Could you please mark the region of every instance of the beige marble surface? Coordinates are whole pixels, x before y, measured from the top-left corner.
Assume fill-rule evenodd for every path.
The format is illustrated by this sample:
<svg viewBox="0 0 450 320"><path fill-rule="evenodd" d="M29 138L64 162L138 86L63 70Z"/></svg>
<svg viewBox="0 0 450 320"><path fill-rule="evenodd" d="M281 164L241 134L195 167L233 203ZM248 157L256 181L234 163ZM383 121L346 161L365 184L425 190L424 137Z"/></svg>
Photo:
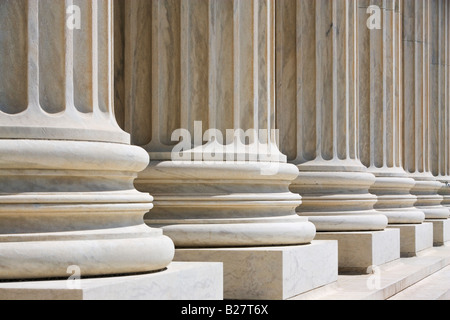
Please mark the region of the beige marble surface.
<svg viewBox="0 0 450 320"><path fill-rule="evenodd" d="M421 224L392 224L387 227L390 228L396 228L400 230L400 249L401 257L414 257L420 252L424 250L429 249L433 247L433 224L427 221Z"/></svg>
<svg viewBox="0 0 450 320"><path fill-rule="evenodd" d="M339 274L370 274L374 266L380 266L399 259L400 257L400 230L388 228L382 231L360 232L319 232L316 238L318 240L338 240Z"/></svg>

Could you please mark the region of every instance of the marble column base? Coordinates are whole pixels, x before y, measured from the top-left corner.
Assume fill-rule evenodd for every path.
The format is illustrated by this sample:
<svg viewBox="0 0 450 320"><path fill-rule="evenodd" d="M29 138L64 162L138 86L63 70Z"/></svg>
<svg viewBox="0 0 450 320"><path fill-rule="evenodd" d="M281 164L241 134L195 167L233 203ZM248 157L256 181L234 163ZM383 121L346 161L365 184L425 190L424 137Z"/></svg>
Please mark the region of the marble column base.
<svg viewBox="0 0 450 320"><path fill-rule="evenodd" d="M425 221L432 223L433 225L433 245L436 246L441 246L445 244L445 242L446 242L450 241L450 219L428 219Z"/></svg>
<svg viewBox="0 0 450 320"><path fill-rule="evenodd" d="M195 261L224 262L224 298L235 300L283 300L324 285L337 281L338 271L337 241L314 241L310 244L297 246L273 247L236 248L208 249L176 249L175 261Z"/></svg>
<svg viewBox="0 0 450 320"><path fill-rule="evenodd" d="M416 256L418 252L428 249L433 247L433 225L430 223L424 223L420 224L393 224L388 226L388 228L400 230L400 245L401 257L411 257Z"/></svg>
<svg viewBox="0 0 450 320"><path fill-rule="evenodd" d="M316 240L337 240L339 249L339 273L344 274L352 273L353 274L364 274L372 272L370 266L378 266L400 258L400 231L393 229L387 229L383 231L349 232L318 232L316 236Z"/></svg>
<svg viewBox="0 0 450 320"><path fill-rule="evenodd" d="M223 300L223 266L219 263L180 263L174 262L168 266L166 270L162 272L129 276L85 279L80 279L78 284L75 280L38 281L22 282L0 282L0 300Z"/></svg>

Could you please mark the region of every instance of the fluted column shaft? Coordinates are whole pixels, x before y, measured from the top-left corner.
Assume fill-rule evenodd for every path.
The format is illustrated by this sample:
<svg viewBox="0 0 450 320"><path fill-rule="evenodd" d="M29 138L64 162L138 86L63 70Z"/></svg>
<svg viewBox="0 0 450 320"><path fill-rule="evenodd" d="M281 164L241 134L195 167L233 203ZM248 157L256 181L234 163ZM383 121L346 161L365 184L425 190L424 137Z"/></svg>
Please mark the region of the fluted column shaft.
<svg viewBox="0 0 450 320"><path fill-rule="evenodd" d="M373 209L377 197L369 193L369 188L375 181L375 177L367 172L358 157L358 142L357 47L357 2L344 0L331 1L325 0L314 1L304 0L283 0L277 2L279 36L277 46L277 117L283 149L291 162L297 165L300 171L299 176L290 189L303 197L303 203L297 210L299 215L308 217L316 226L318 231L356 231L383 230L387 224L387 218Z"/></svg>
<svg viewBox="0 0 450 320"><path fill-rule="evenodd" d="M116 34L122 41L122 58L117 63L119 81L117 113L123 115L123 127L131 133L133 143L143 146L154 160L135 182L139 190L150 192L155 198L155 208L147 217L147 224L162 227L178 247L244 246L309 243L315 235L315 226L295 214L295 209L301 202L301 197L288 191L289 184L299 173L295 166L286 163L286 158L276 147L274 103L274 0L177 0L167 1L125 1L123 11L123 26ZM182 134L189 134L177 145ZM259 129L266 133L258 137Z"/></svg>
<svg viewBox="0 0 450 320"><path fill-rule="evenodd" d="M448 1L440 0L431 2L431 16L433 17L430 22L430 57L429 61L430 73L430 97L429 101L430 105L430 168L431 172L436 179L443 184L438 193L444 197L444 201L441 204L445 206L450 206L450 188L448 184L450 182L449 159L449 114L450 110L449 101L448 63L449 59L449 5Z"/></svg>
<svg viewBox="0 0 450 320"><path fill-rule="evenodd" d="M359 32L358 52L359 56L359 138L360 157L362 162L376 178L375 184L370 188L370 192L377 195L378 199L375 208L387 216L390 224L419 223L423 222L425 218L424 213L413 207L418 198L409 193L415 184L414 179L408 177L402 166L401 154L402 150L402 78L401 74L402 50L402 19L401 12L404 2L400 0L358 0ZM372 5L381 10L381 29L370 29L366 26L368 17L367 11Z"/></svg>
<svg viewBox="0 0 450 320"><path fill-rule="evenodd" d="M430 86L430 26L433 20L437 19L436 2L424 0L413 0L403 7L403 73L403 100L404 116L403 120L404 130L404 151L403 162L404 168L417 182L411 192L419 198L415 206L425 213L427 219L448 217L448 210L440 205L444 198L437 193L443 185L432 176L430 159L432 146L431 139L433 135L430 131L433 125L430 110L430 93L434 86Z"/></svg>
<svg viewBox="0 0 450 320"><path fill-rule="evenodd" d="M82 277L163 270L171 261L174 253L173 243L158 230L147 228L142 217L152 206L152 196L136 191L132 182L148 163L148 156L142 149L129 145L129 135L122 131L116 122L113 111L112 44L112 1L0 0L0 177L0 279L27 279L68 277L68 266L79 265ZM73 5L81 10L81 29L72 30L66 26L66 9Z"/></svg>

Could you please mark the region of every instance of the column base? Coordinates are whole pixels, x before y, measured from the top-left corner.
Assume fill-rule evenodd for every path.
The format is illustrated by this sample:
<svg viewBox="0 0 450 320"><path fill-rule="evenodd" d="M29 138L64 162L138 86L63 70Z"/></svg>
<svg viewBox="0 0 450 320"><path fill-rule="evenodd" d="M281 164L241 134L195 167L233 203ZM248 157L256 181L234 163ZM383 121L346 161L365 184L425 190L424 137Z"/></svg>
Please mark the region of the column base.
<svg viewBox="0 0 450 320"><path fill-rule="evenodd" d="M316 240L337 240L339 249L339 274L369 274L372 270L371 266L378 266L400 258L400 230L388 229L383 231L365 232L318 232L316 236Z"/></svg>
<svg viewBox="0 0 450 320"><path fill-rule="evenodd" d="M401 257L412 257L416 256L418 252L428 249L433 247L433 225L430 223L424 223L420 224L411 224L399 225L393 224L388 226L388 228L400 230L400 245Z"/></svg>
<svg viewBox="0 0 450 320"><path fill-rule="evenodd" d="M308 245L277 247L229 248L213 249L176 249L175 261L195 261L224 262L224 298L232 300L284 300L327 284L337 281L338 269L337 241L314 241Z"/></svg>
<svg viewBox="0 0 450 320"><path fill-rule="evenodd" d="M427 219L426 222L429 222L433 224L433 245L436 246L443 246L446 242L450 241L450 219Z"/></svg>
<svg viewBox="0 0 450 320"><path fill-rule="evenodd" d="M150 274L73 280L38 281L22 282L0 282L0 300L223 300L223 266L219 263L179 263L174 262L168 266L165 271Z"/></svg>

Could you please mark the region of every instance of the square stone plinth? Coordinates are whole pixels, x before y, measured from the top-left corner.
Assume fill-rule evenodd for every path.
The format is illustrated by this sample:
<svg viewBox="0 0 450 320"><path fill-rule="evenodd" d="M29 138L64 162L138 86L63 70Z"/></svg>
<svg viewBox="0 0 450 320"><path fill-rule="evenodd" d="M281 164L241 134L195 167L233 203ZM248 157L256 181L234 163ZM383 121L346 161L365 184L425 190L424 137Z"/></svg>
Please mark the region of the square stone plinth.
<svg viewBox="0 0 450 320"><path fill-rule="evenodd" d="M412 257L416 256L418 252L428 249L433 247L433 227L432 223L425 222L421 224L409 224L399 225L393 224L388 226L388 228L400 230L400 245L401 257Z"/></svg>
<svg viewBox="0 0 450 320"><path fill-rule="evenodd" d="M167 270L150 274L126 276L71 280L16 282L0 282L0 300L223 300L223 265L219 263L184 263L174 262L168 266Z"/></svg>
<svg viewBox="0 0 450 320"><path fill-rule="evenodd" d="M426 219L426 222L429 222L433 224L433 242L434 246L443 246L446 242L450 241L450 219Z"/></svg>
<svg viewBox="0 0 450 320"><path fill-rule="evenodd" d="M339 249L339 273L344 274L366 274L372 272L372 266L378 266L400 258L400 231L397 229L388 229L383 231L361 232L318 232L316 236L316 240L337 240Z"/></svg>
<svg viewBox="0 0 450 320"><path fill-rule="evenodd" d="M284 300L299 294L330 283L337 281L338 271L337 265L338 261L336 241L314 241L310 244L297 246L275 247L231 248L209 249L176 249L175 261L197 261L222 262L224 267L224 298L232 300Z"/></svg>

